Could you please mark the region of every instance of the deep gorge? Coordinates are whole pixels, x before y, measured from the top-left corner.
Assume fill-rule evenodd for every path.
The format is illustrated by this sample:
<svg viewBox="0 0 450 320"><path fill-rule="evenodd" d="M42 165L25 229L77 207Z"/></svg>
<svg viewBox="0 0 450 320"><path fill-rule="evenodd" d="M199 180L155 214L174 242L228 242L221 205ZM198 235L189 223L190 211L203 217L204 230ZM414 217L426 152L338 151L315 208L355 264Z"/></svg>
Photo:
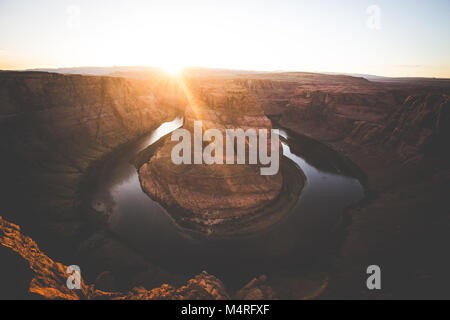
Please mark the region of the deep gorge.
<svg viewBox="0 0 450 320"><path fill-rule="evenodd" d="M319 292L326 296L340 295L359 296L360 276L357 270L368 263L369 252L388 265L404 265L398 261L412 259L414 253L430 255L429 246L442 246L448 217L444 200L449 181L445 147L449 137L448 89L420 86L390 86L352 77L294 74L290 75L265 75L266 79L251 79L259 76L250 76L246 79L190 79L196 100L203 100L202 112L205 119L212 122L265 126L276 123L304 137L316 139L346 156L334 159L318 144L296 139L290 148L325 172L354 173L344 158L349 159L362 169L364 176L356 174L370 191L364 202L345 211L338 234L341 240L329 255L329 284ZM20 231L34 239L41 250L57 261L77 261L86 271L83 275L88 283L93 283L105 271L115 275L115 291L156 298L159 294L130 289L142 286L149 290L167 283L179 287L194 275L169 272L150 259L143 258L138 249L125 243L122 237L109 230L107 218L81 201L80 189L87 174L99 169L107 160L131 148L137 139L145 136L162 123L177 116L194 117L185 93L173 80L156 81L125 78L32 73L0 72L2 170L3 218L22 226ZM234 285L231 292L225 293L223 284L202 273L203 279L209 279L219 287L222 299L235 293L241 298L255 290L272 299L277 295L306 296L322 286L323 276L297 282L297 294L282 292L283 284L273 289L262 274L251 275L257 279L248 287L236 292L240 285ZM419 234L425 208L434 208L427 224L436 229L435 238L424 240L418 236L414 244L419 251L396 250L407 246L404 239L412 233ZM444 268L449 261L441 255L439 264L420 265L400 280L402 285L434 268ZM169 291L168 295L201 295L189 286L177 293ZM395 228L392 219L400 221L407 217L409 221L400 233ZM399 284L390 288L389 293L402 295ZM440 290L432 281L422 284ZM217 291L206 291L214 297L219 297ZM381 232L387 236L374 239ZM84 297L94 297L87 290ZM342 281L348 284L343 292ZM418 201L404 201L413 198Z"/></svg>

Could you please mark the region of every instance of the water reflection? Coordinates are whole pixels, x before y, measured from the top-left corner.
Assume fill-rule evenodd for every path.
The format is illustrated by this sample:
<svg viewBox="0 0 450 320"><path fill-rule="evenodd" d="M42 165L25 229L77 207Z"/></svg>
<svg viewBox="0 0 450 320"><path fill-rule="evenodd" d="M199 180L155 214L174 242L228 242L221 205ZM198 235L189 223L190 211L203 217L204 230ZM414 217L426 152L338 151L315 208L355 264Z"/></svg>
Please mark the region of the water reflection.
<svg viewBox="0 0 450 320"><path fill-rule="evenodd" d="M164 136L182 126L184 121L183 117L178 117L173 120L169 122L166 122L161 125L155 130L153 131L143 145L141 150L154 143Z"/></svg>
<svg viewBox="0 0 450 320"><path fill-rule="evenodd" d="M132 216L123 218L122 215L127 214L131 215L144 210L151 210L155 208L158 210L162 210L158 204L148 198L142 191L139 182L138 176L133 162L135 155L164 136L183 125L183 117L177 117L172 121L164 123L147 136L141 139L127 149L122 153L104 165L101 169L99 181L100 183L97 187L91 202L94 209L107 215L111 228L116 229L116 228L125 227Z"/></svg>

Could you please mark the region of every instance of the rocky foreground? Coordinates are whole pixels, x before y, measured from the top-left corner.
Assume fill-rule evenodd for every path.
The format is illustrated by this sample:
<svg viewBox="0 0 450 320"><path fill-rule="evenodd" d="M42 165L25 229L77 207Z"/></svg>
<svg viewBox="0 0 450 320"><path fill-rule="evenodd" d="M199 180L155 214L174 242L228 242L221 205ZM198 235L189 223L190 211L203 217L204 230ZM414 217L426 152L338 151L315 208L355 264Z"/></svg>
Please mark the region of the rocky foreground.
<svg viewBox="0 0 450 320"><path fill-rule="evenodd" d="M108 276L104 274L99 276L95 284L87 284L81 276L80 289L68 289L66 284L68 277L67 266L53 260L40 250L36 242L22 233L20 227L7 221L0 217L0 256L2 263L2 272L0 276L0 299L53 299L76 300L199 300L223 300L230 299L230 295L226 291L224 286L220 280L205 271L191 279L184 285L178 288L165 284L159 287L148 290L143 287L135 287L128 292L108 291L105 287L111 284ZM260 277L254 279L235 294L234 299L271 299L275 297L272 289L266 283L266 277Z"/></svg>

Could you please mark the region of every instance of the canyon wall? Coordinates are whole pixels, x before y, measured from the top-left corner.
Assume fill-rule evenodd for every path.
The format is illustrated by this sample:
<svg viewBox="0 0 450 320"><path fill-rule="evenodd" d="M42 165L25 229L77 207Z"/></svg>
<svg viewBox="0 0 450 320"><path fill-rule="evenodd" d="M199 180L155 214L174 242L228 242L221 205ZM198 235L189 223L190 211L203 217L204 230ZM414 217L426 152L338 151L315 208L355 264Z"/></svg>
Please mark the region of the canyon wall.
<svg viewBox="0 0 450 320"><path fill-rule="evenodd" d="M77 206L73 201L82 175L92 163L114 148L150 131L164 121L183 111L183 96L169 81L151 82L105 77L51 74L36 72L0 72L0 113L2 192L10 202L11 211L6 211L4 215L26 225L31 224L34 228L37 224L60 235L77 232L77 216L73 225L66 222L73 213L65 211L61 212L61 205L68 208ZM25 215L22 220L21 213Z"/></svg>
<svg viewBox="0 0 450 320"><path fill-rule="evenodd" d="M371 143L388 145L396 149L401 157L406 158L437 150L436 154L441 154L449 137L448 128L448 95L450 84L444 81L441 85L428 86L408 83L398 84L377 83L354 77L300 74L295 78L284 78L272 80L270 75L265 79L254 79L238 80L239 84L245 85L263 107L266 114L286 127L303 134L308 135L325 142L344 141L356 144Z"/></svg>
<svg viewBox="0 0 450 320"><path fill-rule="evenodd" d="M333 265L330 284L324 297L354 298L441 297L448 296L444 283L449 283L450 257L444 253L448 251L450 220L448 198L450 187L449 145L450 111L450 84L442 81L432 86L408 83L407 79L400 83L376 83L361 79L336 78L331 82L329 76L299 74L295 77L261 76L237 80L249 89L271 118L290 130L319 140L345 155L362 169L366 176L366 200L345 212L345 231L343 243ZM366 268L373 264L379 265L383 273L383 291L371 292L366 289Z"/></svg>
<svg viewBox="0 0 450 320"><path fill-rule="evenodd" d="M181 88L171 80L163 76L153 81L106 77L52 74L41 72L0 72L0 172L2 179L0 186L2 197L2 216L18 225L40 245L49 255L84 267L86 277L92 281L100 273L106 270L126 274L128 279L144 274L161 274L159 269L148 263L110 234L105 227L105 217L88 207L81 206L80 190L88 170L95 170L96 165L101 165L101 159L119 146L150 132L163 122L183 113L185 98ZM156 276L149 276L149 287L157 286L161 283Z"/></svg>

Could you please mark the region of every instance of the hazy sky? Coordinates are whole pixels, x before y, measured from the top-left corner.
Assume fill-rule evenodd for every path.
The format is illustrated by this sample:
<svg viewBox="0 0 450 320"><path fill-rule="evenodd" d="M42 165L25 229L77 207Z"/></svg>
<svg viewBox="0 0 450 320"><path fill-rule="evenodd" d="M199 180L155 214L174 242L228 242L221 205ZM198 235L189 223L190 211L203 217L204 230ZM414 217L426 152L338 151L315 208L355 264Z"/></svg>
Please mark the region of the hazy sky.
<svg viewBox="0 0 450 320"><path fill-rule="evenodd" d="M173 1L63 0L0 0L0 69L18 69L44 67L135 65L161 66L170 69L188 66L196 66L267 70L287 70L365 73L392 76L425 76L450 77L450 0L371 0L326 0L305 1L301 0L253 1L238 0L206 1L184 0Z"/></svg>

